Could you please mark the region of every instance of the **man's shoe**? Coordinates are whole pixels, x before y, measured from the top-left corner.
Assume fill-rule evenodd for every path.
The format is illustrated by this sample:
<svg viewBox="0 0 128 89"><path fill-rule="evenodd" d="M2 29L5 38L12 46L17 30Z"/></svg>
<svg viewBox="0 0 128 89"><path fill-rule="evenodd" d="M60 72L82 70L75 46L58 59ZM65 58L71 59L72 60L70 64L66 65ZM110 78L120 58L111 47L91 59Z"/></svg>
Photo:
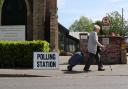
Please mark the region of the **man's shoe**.
<svg viewBox="0 0 128 89"><path fill-rule="evenodd" d="M83 69L85 73L86 72L91 72L91 70L87 69Z"/></svg>
<svg viewBox="0 0 128 89"><path fill-rule="evenodd" d="M98 69L98 71L105 71L105 69Z"/></svg>

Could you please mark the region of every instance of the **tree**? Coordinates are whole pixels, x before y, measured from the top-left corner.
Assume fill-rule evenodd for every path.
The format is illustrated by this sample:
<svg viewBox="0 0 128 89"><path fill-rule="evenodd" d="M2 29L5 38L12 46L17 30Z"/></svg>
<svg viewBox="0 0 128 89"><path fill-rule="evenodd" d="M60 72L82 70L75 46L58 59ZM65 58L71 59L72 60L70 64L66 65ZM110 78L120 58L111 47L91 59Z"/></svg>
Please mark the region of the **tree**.
<svg viewBox="0 0 128 89"><path fill-rule="evenodd" d="M79 20L75 20L73 24L69 27L69 30L72 31L77 32L77 31L81 32L85 31L89 32L92 31L93 25L93 24L92 20L87 18L88 17L81 16Z"/></svg>
<svg viewBox="0 0 128 89"><path fill-rule="evenodd" d="M116 34L120 34L121 35L125 33L123 32L125 32L128 25L126 20L123 18L123 21L122 18L121 14L117 11L113 11L113 12L107 14L108 17L110 21L110 27L109 32L112 33L110 32L115 32Z"/></svg>

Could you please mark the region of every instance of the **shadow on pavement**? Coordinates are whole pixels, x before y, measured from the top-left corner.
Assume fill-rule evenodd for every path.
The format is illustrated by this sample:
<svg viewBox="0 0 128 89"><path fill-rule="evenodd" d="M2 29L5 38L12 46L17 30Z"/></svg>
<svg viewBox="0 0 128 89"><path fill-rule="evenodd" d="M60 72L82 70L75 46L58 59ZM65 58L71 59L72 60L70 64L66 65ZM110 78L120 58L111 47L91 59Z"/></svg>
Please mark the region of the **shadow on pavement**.
<svg viewBox="0 0 128 89"><path fill-rule="evenodd" d="M60 70L64 72L64 74L74 74L83 73L87 73L83 71L78 71L74 70L70 71L66 70Z"/></svg>
<svg viewBox="0 0 128 89"><path fill-rule="evenodd" d="M0 74L0 77L52 77L50 76L46 76L34 75L22 74Z"/></svg>

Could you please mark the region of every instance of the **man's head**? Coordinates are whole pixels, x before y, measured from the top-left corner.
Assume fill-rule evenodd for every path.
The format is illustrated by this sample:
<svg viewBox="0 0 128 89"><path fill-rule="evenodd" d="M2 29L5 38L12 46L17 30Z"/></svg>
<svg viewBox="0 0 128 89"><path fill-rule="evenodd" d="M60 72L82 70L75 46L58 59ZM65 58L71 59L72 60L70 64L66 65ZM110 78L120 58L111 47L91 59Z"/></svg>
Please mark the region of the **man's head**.
<svg viewBox="0 0 128 89"><path fill-rule="evenodd" d="M96 25L94 25L94 31L98 33L100 30L100 26Z"/></svg>

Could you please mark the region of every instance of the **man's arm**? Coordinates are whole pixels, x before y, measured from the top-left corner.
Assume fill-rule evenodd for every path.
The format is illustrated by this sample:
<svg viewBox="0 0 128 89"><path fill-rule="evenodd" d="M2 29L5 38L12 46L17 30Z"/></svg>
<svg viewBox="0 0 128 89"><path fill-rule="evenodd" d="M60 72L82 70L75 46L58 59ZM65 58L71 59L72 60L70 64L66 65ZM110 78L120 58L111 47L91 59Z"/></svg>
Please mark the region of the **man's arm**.
<svg viewBox="0 0 128 89"><path fill-rule="evenodd" d="M94 40L97 45L101 47L105 47L100 43L99 44L97 33L95 33L94 36Z"/></svg>

